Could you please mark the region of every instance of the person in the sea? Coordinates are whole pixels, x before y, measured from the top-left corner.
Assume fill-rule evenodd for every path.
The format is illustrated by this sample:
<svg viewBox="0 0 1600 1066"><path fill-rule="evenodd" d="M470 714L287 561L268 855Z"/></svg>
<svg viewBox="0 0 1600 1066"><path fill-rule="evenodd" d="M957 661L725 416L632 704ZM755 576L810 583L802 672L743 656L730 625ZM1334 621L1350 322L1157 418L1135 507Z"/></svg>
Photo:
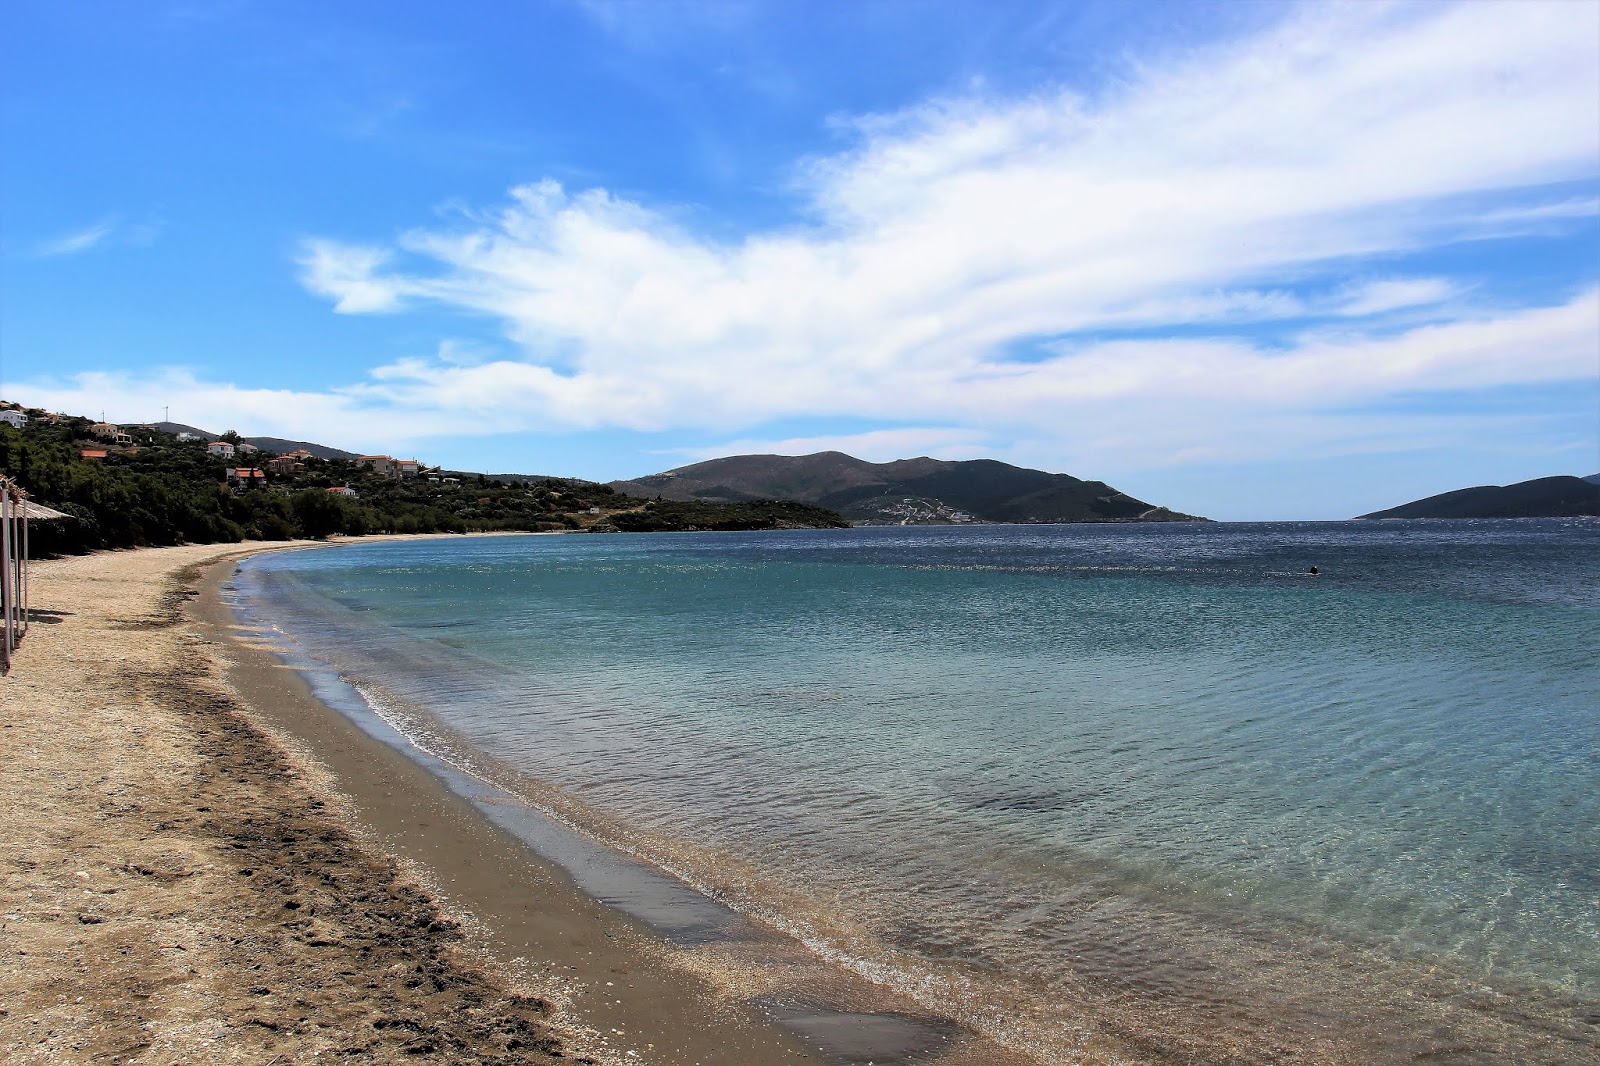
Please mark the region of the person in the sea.
<svg viewBox="0 0 1600 1066"><path fill-rule="evenodd" d="M1319 566L1313 565L1308 568L1308 574L1311 576L1318 576L1320 573Z"/></svg>

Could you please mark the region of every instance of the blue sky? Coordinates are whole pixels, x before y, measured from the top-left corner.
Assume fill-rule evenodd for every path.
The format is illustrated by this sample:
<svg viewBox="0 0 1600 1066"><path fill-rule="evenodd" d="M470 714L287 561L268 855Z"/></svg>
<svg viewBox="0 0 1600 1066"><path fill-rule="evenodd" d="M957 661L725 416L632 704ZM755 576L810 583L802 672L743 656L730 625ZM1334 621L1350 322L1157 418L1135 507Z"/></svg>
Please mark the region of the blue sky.
<svg viewBox="0 0 1600 1066"><path fill-rule="evenodd" d="M13 3L5 32L0 398L130 422L172 420L408 455L454 467L617 479L734 452L844 450L869 459L985 456L1106 481L1141 498L1218 518L1339 518L1464 485L1600 470L1600 4L1574 2L1372 4L686 3Z"/></svg>

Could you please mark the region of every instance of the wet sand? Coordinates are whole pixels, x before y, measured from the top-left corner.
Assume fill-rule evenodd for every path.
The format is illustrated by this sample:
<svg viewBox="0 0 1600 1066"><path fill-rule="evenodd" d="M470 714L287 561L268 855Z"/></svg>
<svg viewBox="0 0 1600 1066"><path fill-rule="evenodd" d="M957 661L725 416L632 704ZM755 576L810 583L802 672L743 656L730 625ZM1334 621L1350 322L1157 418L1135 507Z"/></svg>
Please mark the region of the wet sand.
<svg viewBox="0 0 1600 1066"><path fill-rule="evenodd" d="M769 930L687 946L579 890L568 871L537 854L417 761L380 742L316 699L304 679L234 621L215 593L238 557L266 546L193 546L102 554L34 565L34 625L1 689L0 782L6 859L0 867L0 1057L9 1062L301 1062L328 1056L350 1061L689 1063L713 1066L801 1061L968 1064L1022 1061L868 983L839 973L821 980L801 949ZM753 977L739 980L741 954Z"/></svg>

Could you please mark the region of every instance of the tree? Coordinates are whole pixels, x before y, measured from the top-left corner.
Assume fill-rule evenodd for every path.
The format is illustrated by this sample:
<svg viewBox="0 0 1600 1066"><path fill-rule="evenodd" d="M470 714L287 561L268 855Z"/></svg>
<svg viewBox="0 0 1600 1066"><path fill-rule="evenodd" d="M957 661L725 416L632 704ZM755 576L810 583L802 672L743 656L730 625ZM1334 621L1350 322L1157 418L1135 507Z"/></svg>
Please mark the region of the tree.
<svg viewBox="0 0 1600 1066"><path fill-rule="evenodd" d="M346 508L339 496L324 489L305 489L293 495L290 502L295 517L303 534L314 539L322 539L331 534L345 532L346 523Z"/></svg>

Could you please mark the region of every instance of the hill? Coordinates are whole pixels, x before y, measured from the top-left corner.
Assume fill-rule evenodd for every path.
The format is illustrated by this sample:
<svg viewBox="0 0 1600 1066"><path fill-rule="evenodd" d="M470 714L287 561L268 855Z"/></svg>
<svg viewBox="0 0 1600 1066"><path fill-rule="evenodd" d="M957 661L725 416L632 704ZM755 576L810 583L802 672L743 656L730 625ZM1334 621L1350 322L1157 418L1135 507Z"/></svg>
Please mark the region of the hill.
<svg viewBox="0 0 1600 1066"><path fill-rule="evenodd" d="M143 425L140 427L174 435L185 434L207 441L217 440L220 435L203 430L186 424L163 421Z"/></svg>
<svg viewBox="0 0 1600 1066"><path fill-rule="evenodd" d="M1568 476L1551 476L1505 486L1480 486L1451 491L1358 517L1364 519L1417 518L1508 518L1600 516L1600 484L1591 479Z"/></svg>
<svg viewBox="0 0 1600 1066"><path fill-rule="evenodd" d="M357 458L359 454L311 442L298 441L272 437L253 436L241 438L264 452L275 454L283 454L299 450L303 450L320 459L338 459L349 460Z"/></svg>
<svg viewBox="0 0 1600 1066"><path fill-rule="evenodd" d="M316 458L353 460L361 454L311 442L290 440L282 438L258 436L240 438L264 452L279 454L300 450L306 451ZM187 433L204 441L218 440L221 435L184 424L168 422L156 422L143 427L171 434Z"/></svg>
<svg viewBox="0 0 1600 1066"><path fill-rule="evenodd" d="M31 534L34 555L68 554L104 548L366 534L490 531L633 531L756 530L845 525L839 514L796 503L668 504L625 496L604 485L570 479L519 479L514 482L471 473L400 477L367 468L339 455L278 462L268 460L269 447L246 468L207 453L203 432L176 424L121 427L121 437L101 439L88 418L51 416L37 410L21 429L0 423L0 469L40 503L64 512L72 520L39 523Z"/></svg>
<svg viewBox="0 0 1600 1066"><path fill-rule="evenodd" d="M1014 466L993 460L943 461L925 457L874 464L834 450L805 456L743 455L711 460L636 479L609 483L619 492L668 500L740 502L761 499L790 499L834 510L857 524L947 524L971 522L1030 523L1203 520L1138 500L1100 482Z"/></svg>

